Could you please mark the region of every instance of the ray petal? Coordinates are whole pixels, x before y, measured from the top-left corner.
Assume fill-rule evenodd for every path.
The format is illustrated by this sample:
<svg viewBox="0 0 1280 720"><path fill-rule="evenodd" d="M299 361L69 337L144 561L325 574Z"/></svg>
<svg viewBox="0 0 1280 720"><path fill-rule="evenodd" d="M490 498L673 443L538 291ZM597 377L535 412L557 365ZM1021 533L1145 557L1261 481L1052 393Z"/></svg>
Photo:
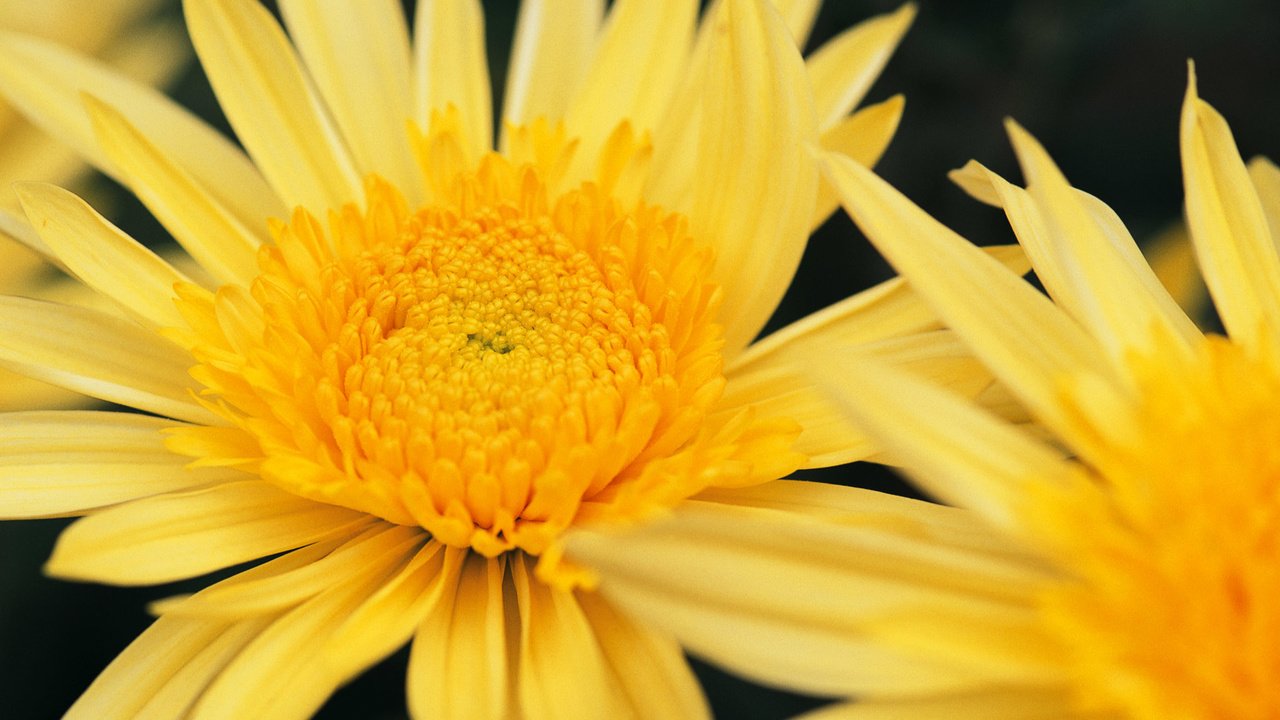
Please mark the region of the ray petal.
<svg viewBox="0 0 1280 720"><path fill-rule="evenodd" d="M562 119L572 98L580 87L590 66L604 11L604 0L528 0L520 5L503 106L504 121L517 125L527 124L540 116L554 122Z"/></svg>
<svg viewBox="0 0 1280 720"><path fill-rule="evenodd" d="M1280 264L1263 207L1249 177L1225 119L1197 96L1194 71L1190 73L1182 115L1181 142L1188 222L1202 271L1225 327L1233 338L1253 348L1276 348L1280 342Z"/></svg>
<svg viewBox="0 0 1280 720"><path fill-rule="evenodd" d="M907 3L894 12L865 20L822 46L805 63L813 85L819 128L824 131L833 127L859 104L884 67L914 19L916 12L915 3Z"/></svg>
<svg viewBox="0 0 1280 720"><path fill-rule="evenodd" d="M1280 248L1280 169L1269 158L1259 156L1250 160L1247 167L1250 179L1257 193L1267 219L1268 227L1271 233L1273 244Z"/></svg>
<svg viewBox="0 0 1280 720"><path fill-rule="evenodd" d="M1004 720L1060 720L1065 717L1094 717L1087 714L1079 715L1063 711L1073 702L1069 689L1058 687L1053 688L994 686L959 694L948 694L934 697L901 699L872 699L833 705L801 716L795 720L908 720L912 718L947 718L951 720L988 720L995 717Z"/></svg>
<svg viewBox="0 0 1280 720"><path fill-rule="evenodd" d="M897 95L887 100L862 109L823 131L820 138L820 145L824 150L844 155L869 168L874 167L887 148L897 129L905 104L904 96ZM825 179L820 183L818 202L810 225L813 230L826 221L839 206L839 199L834 189Z"/></svg>
<svg viewBox="0 0 1280 720"><path fill-rule="evenodd" d="M50 574L61 577L123 585L151 584L192 577L315 542L337 533L351 532L365 522L364 514L344 508L316 503L283 491L259 480L220 484L212 488L147 498L105 510L76 522L62 533L46 568Z"/></svg>
<svg viewBox="0 0 1280 720"><path fill-rule="evenodd" d="M286 205L307 207L316 213L362 199L360 180L343 139L308 80L289 40L269 11L256 0L185 0L184 7L191 38L222 108L242 143Z"/></svg>
<svg viewBox="0 0 1280 720"><path fill-rule="evenodd" d="M466 140L471 158L476 159L493 145L492 102L485 44L484 18L481 4L476 0L421 0L417 6L414 29L414 45L415 117L419 126L426 129L433 112L442 111L449 105L456 107L463 127L467 132Z"/></svg>

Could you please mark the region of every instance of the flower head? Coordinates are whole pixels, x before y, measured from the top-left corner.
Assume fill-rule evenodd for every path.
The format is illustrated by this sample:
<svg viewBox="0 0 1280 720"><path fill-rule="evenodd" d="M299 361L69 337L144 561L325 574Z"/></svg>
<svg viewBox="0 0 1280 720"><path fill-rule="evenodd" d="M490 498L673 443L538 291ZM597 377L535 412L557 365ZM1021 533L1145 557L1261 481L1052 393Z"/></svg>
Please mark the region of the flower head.
<svg viewBox="0 0 1280 720"><path fill-rule="evenodd" d="M524 3L496 146L478 2L419 2L412 41L396 3L280 3L289 36L255 0L187 0L185 9L195 48L246 154L172 103L85 60L17 35L0 44L0 89L135 192L199 266L183 273L111 225L78 197L46 184L20 187L27 217L60 263L115 306L110 312L0 297L0 364L149 414L85 412L11 414L0 419L7 454L25 469L6 475L0 514L11 517L88 514L63 533L48 568L56 576L122 584L167 582L279 555L190 596L157 603L158 621L111 665L72 709L71 716L297 717L312 713L337 686L412 639L408 704L418 717L700 716L706 709L674 639L594 591L594 563L563 554L567 537L641 523L689 504L736 518L747 505L761 535L771 517L816 513L806 485L774 481L798 467L844 462L871 451L791 361L828 342L867 345L891 360L979 391L989 379L898 281L752 343L790 281L810 228L834 209L834 196L820 188L810 146L818 144L874 161L896 127L900 98L848 116L912 18L911 6L846 32L804 62L797 51L818 4L724 0L699 23L697 1L620 0L602 22L602 3ZM759 664L755 675L810 688L819 657Z"/></svg>
<svg viewBox="0 0 1280 720"><path fill-rule="evenodd" d="M904 564L893 577L920 590L912 601L886 612L859 615L852 630L890 653L938 668L927 693L907 693L869 678L864 690L875 705L978 712L987 717L1243 718L1271 716L1280 702L1280 656L1274 641L1280 618L1280 541L1276 402L1280 400L1280 259L1276 251L1280 173L1265 159L1244 165L1224 119L1197 97L1193 75L1184 104L1181 140L1188 220L1201 268L1230 337L1205 336L1177 309L1110 208L1068 185L1043 149L1016 124L1008 128L1029 186L1020 189L974 163L954 176L971 193L1003 207L1052 301L1003 270L870 174L844 159L828 158L828 170L851 214L895 265L1026 406L1041 427L1005 423L936 388L862 361L839 389L851 414L932 493L974 512L961 518L974 539L956 549L968 556L965 577L933 561ZM909 535L890 532L886 544L912 543ZM920 508L921 524L934 512Z"/></svg>

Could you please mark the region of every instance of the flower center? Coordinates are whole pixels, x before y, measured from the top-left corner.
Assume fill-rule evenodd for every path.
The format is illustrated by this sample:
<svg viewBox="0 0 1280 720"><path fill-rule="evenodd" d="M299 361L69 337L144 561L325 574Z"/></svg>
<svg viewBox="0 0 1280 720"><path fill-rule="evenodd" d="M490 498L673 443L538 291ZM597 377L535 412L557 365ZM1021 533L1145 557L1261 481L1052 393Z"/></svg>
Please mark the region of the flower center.
<svg viewBox="0 0 1280 720"><path fill-rule="evenodd" d="M1065 645L1072 649L1086 702L1118 710L1127 718L1273 718L1280 705L1280 500L1280 367L1276 358L1260 358L1222 338L1208 338L1192 363L1178 362L1173 351L1132 359L1141 397L1135 414L1106 430L1113 438L1096 466L1097 482L1053 522L1051 530L1063 553L1062 566L1078 569L1078 580L1051 593L1047 607Z"/></svg>
<svg viewBox="0 0 1280 720"><path fill-rule="evenodd" d="M592 182L551 197L544 171L490 154L473 170L446 178L434 167L432 198L422 209L411 209L397 190L375 177L368 182L365 210L352 205L331 213L328 231L305 209L273 227L276 242L260 251L260 274L249 289L226 287L208 299L186 287L179 302L192 327L187 343L200 364L194 371L235 427L178 430L170 447L208 463L239 464L295 494L364 511L398 524L419 525L444 542L492 556L516 548L538 555L573 522L639 514L673 504L713 484L743 483L756 476L743 458L754 447L774 451L794 438L794 425L711 412L722 390L718 287L707 282L712 253L692 242L684 218L641 204L625 207ZM438 148L448 135L422 144Z"/></svg>

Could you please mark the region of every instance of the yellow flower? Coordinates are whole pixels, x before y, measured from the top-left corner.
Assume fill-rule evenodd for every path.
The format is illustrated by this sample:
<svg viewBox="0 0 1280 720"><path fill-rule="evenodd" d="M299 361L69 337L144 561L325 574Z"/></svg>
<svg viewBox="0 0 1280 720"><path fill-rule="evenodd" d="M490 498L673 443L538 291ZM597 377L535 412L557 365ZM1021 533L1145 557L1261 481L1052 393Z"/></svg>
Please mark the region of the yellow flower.
<svg viewBox="0 0 1280 720"><path fill-rule="evenodd" d="M1200 266L1230 338L1201 333L1166 294L1114 213L1098 200L1070 187L1042 148L1015 124L1008 128L1029 186L1024 191L974 163L957 173L959 183L1002 206L1055 304L1004 272L861 168L834 158L827 166L848 208L878 246L1050 431L1055 440L1000 422L936 388L860 364L843 393L850 412L938 497L972 509L983 522L972 529L988 549L956 548L974 563L961 588L946 574L912 567L935 593L883 617L867 617L861 630L894 651L946 669L953 677L936 688L944 697L885 703L998 717L1233 718L1270 717L1280 705L1280 654L1275 643L1280 622L1280 533L1277 479L1280 475L1280 260L1276 252L1280 215L1280 170L1262 158L1245 167L1224 118L1198 98L1192 75L1183 109L1181 139L1188 222Z"/></svg>
<svg viewBox="0 0 1280 720"><path fill-rule="evenodd" d="M52 0L38 3L13 2L0 5L0 31L16 31L36 36L101 58L131 76L150 84L163 84L182 68L188 51L182 46L179 29L172 23L153 18L158 0L110 0L85 4L71 0ZM0 166L0 260L0 289L6 292L72 299L81 295L63 284L50 282L54 275L37 254L10 238L29 242L34 234L22 218L17 199L8 189L16 181L37 181L70 184L79 181L89 169L73 150L26 121L15 109L0 102L0 147L4 148ZM0 410L76 403L77 395L0 370Z"/></svg>
<svg viewBox="0 0 1280 720"><path fill-rule="evenodd" d="M479 2L419 2L413 44L396 1L280 3L291 39L255 0L187 0L186 17L198 55L247 154L161 96L69 53L11 34L0 41L0 91L133 190L200 266L184 274L119 231L73 194L45 184L19 187L26 215L57 259L119 309L116 314L10 297L0 298L0 364L144 412L32 412L0 418L4 517L88 514L63 533L47 569L61 577L127 585L166 582L276 556L193 595L157 603L160 619L110 666L71 710L70 717L300 717L315 711L336 687L411 639L408 702L416 717L702 717L707 710L675 640L594 591L595 563L562 554L566 539L580 534L607 553L611 536L586 530L639 525L676 508L694 507L766 539L778 518L798 517L812 527L844 489L776 480L794 469L860 459L871 449L794 364L825 345L856 346L976 395L990 380L900 280L887 283L752 344L791 279L810 228L835 207L834 193L819 189L814 144L874 162L896 127L900 98L849 116L913 17L911 6L847 31L804 62L797 51L819 3L725 0L699 26L697 1L619 0L602 22L602 1L528 1L522 7L496 151ZM720 626L691 641L770 681L826 692L843 672L818 639L772 651L757 632L754 653L732 658L746 633ZM751 561L787 566L792 547ZM641 586L628 598L640 603L658 590ZM775 612L737 588L759 614ZM677 562L681 547L649 559Z"/></svg>

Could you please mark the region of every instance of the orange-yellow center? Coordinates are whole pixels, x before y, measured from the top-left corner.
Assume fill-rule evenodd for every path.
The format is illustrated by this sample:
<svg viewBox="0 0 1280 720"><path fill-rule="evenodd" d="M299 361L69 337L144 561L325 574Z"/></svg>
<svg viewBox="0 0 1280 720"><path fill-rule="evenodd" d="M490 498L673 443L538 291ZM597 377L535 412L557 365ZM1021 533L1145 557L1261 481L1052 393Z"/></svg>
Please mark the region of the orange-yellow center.
<svg viewBox="0 0 1280 720"><path fill-rule="evenodd" d="M1049 534L1073 580L1051 592L1045 601L1058 636L1070 651L1083 704L1121 717L1139 720L1258 718L1280 718L1280 469L1280 365L1274 357L1261 357L1222 338L1209 338L1188 362L1173 350L1131 359L1139 400L1131 415L1114 418L1093 460L1096 476L1064 505L1059 497L1039 528Z"/></svg>
<svg viewBox="0 0 1280 720"><path fill-rule="evenodd" d="M260 275L249 288L225 287L212 296L187 287L178 301L191 326L188 343L200 364L193 371L231 427L178 430L172 447L207 462L239 465L299 496L358 509L395 523L421 526L443 542L492 556L513 549L539 554L569 525L587 520L632 517L679 501L709 486L757 481L764 468L745 459L761 451L792 463L793 424L714 410L722 389L718 287L707 281L712 254L692 241L683 217L635 202L627 206L593 182L553 193L542 169L490 153L474 170L432 180L431 199L413 209L395 188L373 177L367 184L365 204L331 211L327 228L305 209L273 227L275 242L259 253Z"/></svg>

